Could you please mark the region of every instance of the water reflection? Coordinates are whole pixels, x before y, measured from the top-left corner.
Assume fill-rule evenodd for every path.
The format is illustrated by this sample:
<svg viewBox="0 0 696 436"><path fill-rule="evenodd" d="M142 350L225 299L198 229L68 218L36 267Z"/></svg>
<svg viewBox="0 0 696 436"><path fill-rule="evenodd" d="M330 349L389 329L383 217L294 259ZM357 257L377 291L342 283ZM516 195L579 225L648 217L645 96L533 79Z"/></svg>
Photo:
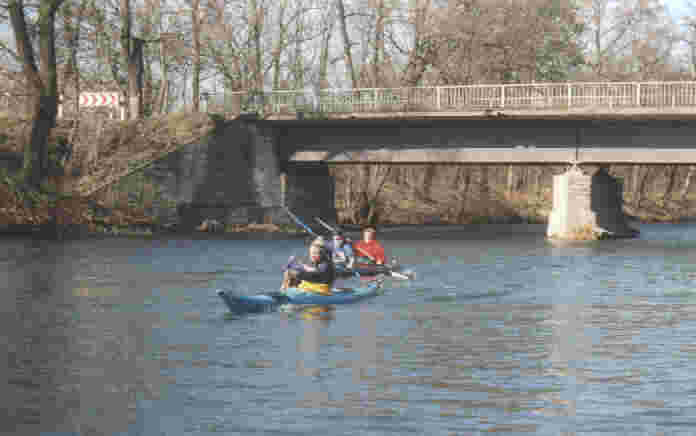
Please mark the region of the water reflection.
<svg viewBox="0 0 696 436"><path fill-rule="evenodd" d="M9 286L0 293L0 326L5 338L3 348L7 354L0 364L5 365L0 371L6 377L0 401L0 406L12 419L0 419L0 429L12 434L18 423L33 431L46 430L44 422L52 422L51 428L71 429L70 417L79 402L79 397L74 390L66 388L66 382L71 376L68 366L70 358L71 339L75 326L72 314L74 307L60 297L62 281L69 272L69 265L64 262L63 250L60 245L38 240L2 241L3 257L10 261L3 271L5 282Z"/></svg>
<svg viewBox="0 0 696 436"><path fill-rule="evenodd" d="M134 422L138 396L143 393L156 397L157 386L161 381L158 366L144 358L148 354L145 338L149 331L147 316L113 312L110 306L116 302L103 298L119 294L120 283L115 283L111 291L106 292L98 286L93 291L89 280L74 280L75 276L85 274L74 246L47 241L29 240L13 244L7 243L1 249L12 258L14 264L5 266L3 273L12 287L0 293L2 312L0 326L6 338L3 348L8 356L1 362L7 366L0 371L6 376L0 407L12 418L0 420L0 430L15 435L17 428L23 428L23 434L70 432L81 434L116 434L127 429Z"/></svg>

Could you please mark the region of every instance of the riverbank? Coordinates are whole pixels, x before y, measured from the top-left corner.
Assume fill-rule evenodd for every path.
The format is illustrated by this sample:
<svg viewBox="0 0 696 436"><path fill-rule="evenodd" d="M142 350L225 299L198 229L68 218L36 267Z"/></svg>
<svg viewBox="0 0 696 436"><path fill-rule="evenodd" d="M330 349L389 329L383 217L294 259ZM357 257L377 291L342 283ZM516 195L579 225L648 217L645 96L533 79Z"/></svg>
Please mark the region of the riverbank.
<svg viewBox="0 0 696 436"><path fill-rule="evenodd" d="M142 208L114 207L110 208L93 199L73 194L67 194L31 189L23 185L14 177L3 173L0 177L0 235L21 235L52 239L70 239L94 236L145 236L191 234L203 238L266 238L270 236L284 238L303 236L302 232L293 226L251 223L247 225L232 225L216 229L202 229L192 232L182 232L174 228L162 226Z"/></svg>

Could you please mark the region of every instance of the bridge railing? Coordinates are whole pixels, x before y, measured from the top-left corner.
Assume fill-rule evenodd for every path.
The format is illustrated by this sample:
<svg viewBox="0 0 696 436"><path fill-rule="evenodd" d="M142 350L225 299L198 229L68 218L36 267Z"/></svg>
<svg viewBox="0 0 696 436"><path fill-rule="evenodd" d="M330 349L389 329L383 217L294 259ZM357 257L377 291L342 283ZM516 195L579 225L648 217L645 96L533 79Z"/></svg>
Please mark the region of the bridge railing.
<svg viewBox="0 0 696 436"><path fill-rule="evenodd" d="M662 110L667 108L696 109L696 82L599 82L478 85L386 88L336 89L323 89L317 92L302 90L287 90L250 94L244 91L228 93L224 96L223 112L263 111L267 113L282 114L301 112L342 113L417 112L460 112L490 109L567 111L601 109L617 110L634 108Z"/></svg>

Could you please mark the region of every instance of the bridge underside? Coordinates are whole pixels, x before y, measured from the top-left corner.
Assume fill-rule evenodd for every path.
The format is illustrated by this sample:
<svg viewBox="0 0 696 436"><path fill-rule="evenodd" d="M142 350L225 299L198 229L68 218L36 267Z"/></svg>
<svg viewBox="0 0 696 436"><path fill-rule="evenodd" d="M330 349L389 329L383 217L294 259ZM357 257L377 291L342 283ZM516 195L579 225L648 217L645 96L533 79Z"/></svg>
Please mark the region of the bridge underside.
<svg viewBox="0 0 696 436"><path fill-rule="evenodd" d="M398 150L388 149L334 152L330 151L297 151L290 156L289 162L360 163L422 164L427 163L440 164L444 163L459 164L564 164L576 162L580 164L643 164L688 165L696 164L696 149L656 149L634 148L610 148L524 147L506 148L498 147L494 148L447 148L435 149L427 148Z"/></svg>
<svg viewBox="0 0 696 436"><path fill-rule="evenodd" d="M279 159L284 162L371 163L477 163L562 164L576 161L591 164L696 164L696 120L680 119L606 119L602 120L562 119L556 120L534 119L495 118L491 119L427 120L349 120L259 121L272 127L276 134Z"/></svg>

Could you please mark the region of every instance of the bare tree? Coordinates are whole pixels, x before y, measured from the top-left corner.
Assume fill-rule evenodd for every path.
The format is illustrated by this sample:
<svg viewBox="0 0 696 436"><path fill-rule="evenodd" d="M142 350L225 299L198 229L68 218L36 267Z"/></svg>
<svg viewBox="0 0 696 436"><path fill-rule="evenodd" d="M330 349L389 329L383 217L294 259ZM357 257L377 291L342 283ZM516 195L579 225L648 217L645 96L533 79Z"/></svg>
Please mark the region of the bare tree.
<svg viewBox="0 0 696 436"><path fill-rule="evenodd" d="M587 41L589 52L589 64L597 79L624 78L631 77L635 69L635 57L641 57L644 69L665 60L665 54L670 50L658 49L661 39L668 34L665 28L660 29L659 21L664 11L663 6L656 0L585 0L583 15L587 32ZM644 38L653 38L649 42Z"/></svg>
<svg viewBox="0 0 696 436"><path fill-rule="evenodd" d="M409 50L402 49L397 45L401 53L407 56L408 61L403 75L402 82L405 86L416 86L421 79L427 68L436 62L437 50L437 45L435 40L431 36L431 28L428 22L428 17L432 16L430 13L432 0L417 0L414 5L408 12L408 21L412 28L412 42Z"/></svg>
<svg viewBox="0 0 696 436"><path fill-rule="evenodd" d="M347 71L347 77L349 80L352 88L357 88L357 78L352 56L352 44L349 37L345 11L344 0L336 0L337 12L340 30L342 36L345 67Z"/></svg>
<svg viewBox="0 0 696 436"><path fill-rule="evenodd" d="M272 86L274 90L279 89L281 74L281 60L283 52L287 44L287 26L284 20L287 8L287 0L280 0L280 1L277 7L277 21L276 25L278 29L277 39L272 53L273 73Z"/></svg>
<svg viewBox="0 0 696 436"><path fill-rule="evenodd" d="M24 160L23 169L25 182L37 188L47 174L48 166L48 150L47 143L50 132L55 125L57 113L58 95L55 43L55 16L63 0L41 0L37 18L39 59L38 65L29 32L25 15L25 6L22 0L10 0L8 6L11 25L14 33L18 59L34 93L33 119L30 142L24 147Z"/></svg>
<svg viewBox="0 0 696 436"><path fill-rule="evenodd" d="M251 76L251 82L254 89L259 90L263 90L263 70L262 66L263 54L261 41L261 37L263 29L263 25L264 11L262 6L258 5L258 0L248 0L248 25L250 53L248 64L252 67Z"/></svg>
<svg viewBox="0 0 696 436"><path fill-rule="evenodd" d="M336 19L336 11L335 6L329 3L327 12L323 17L322 33L321 40L321 51L320 55L318 79L319 88L329 88L328 75L328 67L330 60L330 42L333 34L333 30Z"/></svg>
<svg viewBox="0 0 696 436"><path fill-rule="evenodd" d="M680 35L680 41L686 45L687 50L684 56L683 64L685 64L690 74L692 80L696 79L696 3L692 1L687 2L688 13L682 19L681 25L682 31Z"/></svg>
<svg viewBox="0 0 696 436"><path fill-rule="evenodd" d="M87 4L87 0L80 0L79 5L73 1L69 1L64 4L63 11L63 33L65 44L68 49L67 62L65 62L64 81L61 85L62 89L65 89L69 78L72 78L74 93L73 105L75 114L79 114L80 108L79 102L80 86L80 71L77 54L80 43L81 30ZM62 95L67 95L63 91Z"/></svg>
<svg viewBox="0 0 696 436"><path fill-rule="evenodd" d="M191 11L193 46L193 59L192 61L193 67L192 88L193 86L192 94L193 112L199 112L200 108L201 55L201 21L200 0L191 0Z"/></svg>

